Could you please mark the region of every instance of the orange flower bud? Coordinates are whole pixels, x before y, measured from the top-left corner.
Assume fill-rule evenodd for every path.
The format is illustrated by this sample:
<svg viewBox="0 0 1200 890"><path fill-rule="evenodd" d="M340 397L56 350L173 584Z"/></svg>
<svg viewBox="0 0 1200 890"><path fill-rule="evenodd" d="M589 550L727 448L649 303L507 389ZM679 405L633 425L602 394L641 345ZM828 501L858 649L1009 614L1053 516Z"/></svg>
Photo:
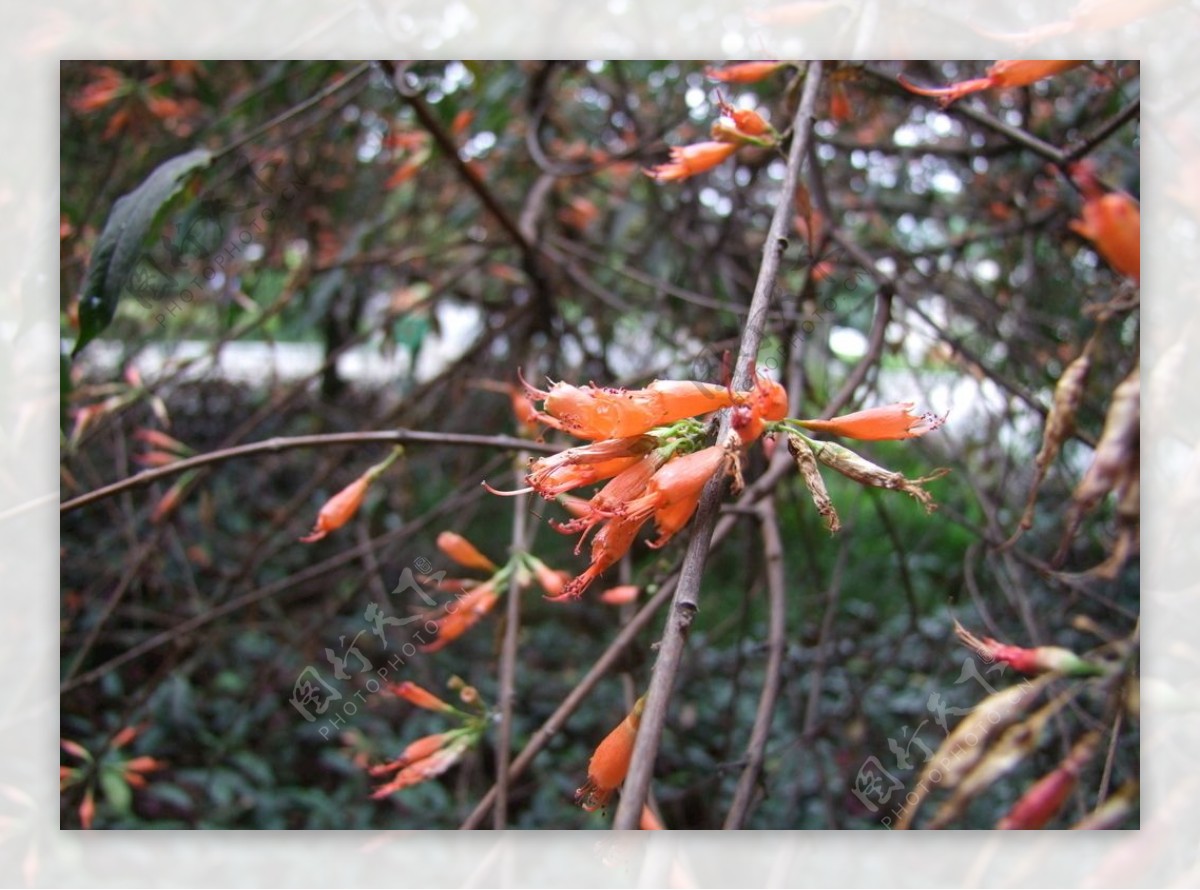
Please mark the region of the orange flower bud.
<svg viewBox="0 0 1200 890"><path fill-rule="evenodd" d="M545 592L547 596L552 598L560 596L566 583L571 579L569 573L552 569L543 562L531 557L530 559L536 579Z"/></svg>
<svg viewBox="0 0 1200 890"><path fill-rule="evenodd" d="M477 569L491 573L497 570L496 564L482 553L464 537L452 531L443 531L438 536L436 543L437 547L446 555L453 560L463 566Z"/></svg>
<svg viewBox="0 0 1200 890"><path fill-rule="evenodd" d="M613 792L623 781L628 771L645 698L639 698L632 711L597 747L589 763L587 782L576 791L575 801L589 812L605 805Z"/></svg>
<svg viewBox="0 0 1200 890"><path fill-rule="evenodd" d="M787 63L779 61L750 61L728 65L722 68L705 68L705 74L711 79L726 83L750 84L763 80L771 74L783 67Z"/></svg>
<svg viewBox="0 0 1200 890"><path fill-rule="evenodd" d="M1089 163L1079 163L1072 170L1073 177L1083 192L1086 199L1081 209L1082 219L1072 220L1069 225L1070 229L1093 243L1100 254L1115 271L1140 282L1140 212L1137 204L1129 195L1119 192L1103 193Z"/></svg>
<svg viewBox="0 0 1200 890"><path fill-rule="evenodd" d="M579 387L559 382L553 385L549 391L541 391L527 385L529 396L544 401L544 413L537 418L547 425L584 439L612 439L636 437L656 427L730 406L736 398L728 388L700 382L667 380L653 382L640 391L588 386Z"/></svg>
<svg viewBox="0 0 1200 890"><path fill-rule="evenodd" d="M144 773L156 771L165 767L167 763L152 756L139 756L131 759L125 762L124 766L127 773Z"/></svg>
<svg viewBox="0 0 1200 890"><path fill-rule="evenodd" d="M345 525L359 509L364 499L371 480L365 476L361 476L329 499L319 512L313 531L308 535L299 539L303 543L310 543L324 538L328 533Z"/></svg>
<svg viewBox="0 0 1200 890"><path fill-rule="evenodd" d="M659 182L679 181L709 170L726 160L735 152L737 146L729 143L713 141L672 147L670 151L670 161L642 172Z"/></svg>
<svg viewBox="0 0 1200 890"><path fill-rule="evenodd" d="M618 585L605 591L599 596L599 600L605 604L617 606L634 602L637 598L640 588L636 585Z"/></svg>
<svg viewBox="0 0 1200 890"><path fill-rule="evenodd" d="M644 805L640 819L639 826L639 830L664 830L664 827L660 820L656 817L648 805Z"/></svg>
<svg viewBox="0 0 1200 890"><path fill-rule="evenodd" d="M78 811L81 827L86 830L91 829L93 823L95 812L95 804L92 789L88 788L85 792L84 796Z"/></svg>
<svg viewBox="0 0 1200 890"><path fill-rule="evenodd" d="M1027 86L1037 81L1061 73L1083 63L1079 60L1001 60L990 66L985 77L968 80L942 88L921 88L912 84L901 75L898 81L909 91L919 95L938 98L940 103L944 107L962 97L972 93L994 88Z"/></svg>
<svg viewBox="0 0 1200 890"><path fill-rule="evenodd" d="M447 607L444 614L439 617L429 619L438 626L437 638L432 642L420 647L420 651L428 653L437 651L462 635L490 611L499 599L499 594L492 583L486 582L455 603L453 608Z"/></svg>
<svg viewBox="0 0 1200 890"><path fill-rule="evenodd" d="M915 404L912 400L868 409L828 420L799 420L799 425L811 430L862 440L888 440L914 438L939 428L945 422L945 415L939 417L929 412L919 413L914 410Z"/></svg>
<svg viewBox="0 0 1200 890"><path fill-rule="evenodd" d="M389 689L392 693L416 706L433 711L451 712L455 710L452 706L418 685L410 681L404 681L397 684L390 685Z"/></svg>
<svg viewBox="0 0 1200 890"><path fill-rule="evenodd" d="M425 759L444 747L460 734L455 731L448 731L422 737L408 744L398 758L388 762L370 767L368 771L370 775L375 776L385 775L401 769L415 762Z"/></svg>

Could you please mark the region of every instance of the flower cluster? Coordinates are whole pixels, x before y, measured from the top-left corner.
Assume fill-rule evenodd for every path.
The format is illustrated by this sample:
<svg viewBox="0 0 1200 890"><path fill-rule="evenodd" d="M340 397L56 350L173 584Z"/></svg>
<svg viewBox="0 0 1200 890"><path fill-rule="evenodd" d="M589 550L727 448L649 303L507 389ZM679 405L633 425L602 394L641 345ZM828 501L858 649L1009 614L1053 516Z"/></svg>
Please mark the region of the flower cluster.
<svg viewBox="0 0 1200 890"><path fill-rule="evenodd" d="M414 683L407 681L388 687L393 694L420 708L444 714L457 720L459 725L449 730L424 736L408 744L397 758L368 768L372 777L391 776L372 793L374 799L382 798L402 789L436 777L455 765L482 738L489 720L486 706L482 703L477 691L454 677L449 684L458 690L460 700L474 709L475 713L468 713L446 702Z"/></svg>
<svg viewBox="0 0 1200 890"><path fill-rule="evenodd" d="M515 573L518 589L526 589L535 579L550 598L560 595L569 577L567 573L551 569L540 560L528 553L516 553L504 566L497 565L463 536L451 531L443 531L437 538L437 546L448 557L463 567L489 573L489 577L483 581L467 578L446 578L444 571L433 577L421 577L422 583L431 583L437 590L458 592L460 596L425 612L420 618L436 627L436 639L420 648L423 653L435 652L462 636L491 611L507 589Z"/></svg>
<svg viewBox="0 0 1200 890"><path fill-rule="evenodd" d="M721 99L718 106L722 115L712 126L709 141L672 147L669 162L644 171L649 176L659 182L679 181L709 170L731 157L739 147L749 145L772 149L778 142L779 134L756 110L736 108Z"/></svg>
<svg viewBox="0 0 1200 890"><path fill-rule="evenodd" d="M784 419L787 409L787 394L779 384L759 376L753 389L743 392L696 381L656 381L639 391L557 383L544 391L528 386L530 397L544 404L536 418L546 425L592 441L533 462L526 477L528 488L551 500L579 487L601 482L607 483L588 500L569 500L572 520L551 525L564 534L581 534L575 552L580 552L589 533L598 528L592 541L590 566L566 584L554 599L575 599L629 550L645 522L654 519L658 534L650 547L662 547L687 524L696 509L708 480L736 466L738 448L756 440L770 423ZM736 435L729 444L701 447L704 429L697 417L722 408L733 408L732 427Z"/></svg>

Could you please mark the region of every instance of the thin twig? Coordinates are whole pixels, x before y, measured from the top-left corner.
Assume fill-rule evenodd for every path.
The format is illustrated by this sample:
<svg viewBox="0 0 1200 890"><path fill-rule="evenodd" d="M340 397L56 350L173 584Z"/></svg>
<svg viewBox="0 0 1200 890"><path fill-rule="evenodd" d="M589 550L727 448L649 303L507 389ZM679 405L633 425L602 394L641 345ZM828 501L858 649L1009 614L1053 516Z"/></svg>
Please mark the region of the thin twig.
<svg viewBox="0 0 1200 890"><path fill-rule="evenodd" d="M517 646L520 615L520 572L513 572L507 595L504 636L499 671L499 697L500 722L497 735L496 752L497 795L493 815L493 829L502 830L506 827L508 805L508 775L511 752L513 703L515 691ZM514 505L514 517L510 557L529 550L528 533L528 493L517 496ZM527 453L519 452L515 462L515 477L520 478L521 468L527 461Z"/></svg>
<svg viewBox="0 0 1200 890"><path fill-rule="evenodd" d="M706 487L694 521L694 525L651 681L630 767L614 821L614 829L632 829L637 826L650 783L672 689L678 671L687 632L697 610L698 594L725 480L716 477ZM793 138L780 195L765 241L762 261L731 383L737 389L748 389L783 253L787 243L785 233L791 222L793 195L806 152L818 89L821 83L822 63L817 60L809 64L803 94L792 126ZM730 430L727 410L722 416L718 442L723 440Z"/></svg>
<svg viewBox="0 0 1200 890"><path fill-rule="evenodd" d="M329 97L344 89L370 70L370 62L364 62L352 69L346 76L318 92L308 99L285 111L245 135L219 150L212 156L216 160L233 152L277 126L315 106Z"/></svg>
<svg viewBox="0 0 1200 890"><path fill-rule="evenodd" d="M389 431L363 431L274 438L218 450L184 459L162 467L151 468L60 504L60 516L126 490L143 486L154 481L192 469L232 459L299 448L330 447L359 444L431 444L452 446L487 447L514 450L526 449L546 453L561 451L562 445L554 445L506 436L488 436L398 429Z"/></svg>
<svg viewBox="0 0 1200 890"><path fill-rule="evenodd" d="M766 497L760 505L759 512L762 530L769 612L767 643L767 660L763 685L746 753L746 764L741 774L730 809L723 827L727 829L741 829L748 813L753 793L759 781L781 682L783 659L786 646L786 598L783 547L773 497Z"/></svg>

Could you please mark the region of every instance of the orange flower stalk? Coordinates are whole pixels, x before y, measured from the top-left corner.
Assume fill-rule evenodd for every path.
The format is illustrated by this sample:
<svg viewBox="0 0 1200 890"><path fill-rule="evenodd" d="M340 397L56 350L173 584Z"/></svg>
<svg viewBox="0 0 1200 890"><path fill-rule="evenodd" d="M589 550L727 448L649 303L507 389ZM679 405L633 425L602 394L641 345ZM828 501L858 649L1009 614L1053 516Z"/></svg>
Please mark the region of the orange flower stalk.
<svg viewBox="0 0 1200 890"><path fill-rule="evenodd" d="M1072 677L1101 676L1105 672L1100 666L1087 661L1066 648L1051 646L1025 648L1001 643L989 637L977 638L956 621L955 632L961 642L989 663L999 662L1009 665L1019 672L1028 675L1053 672Z"/></svg>
<svg viewBox="0 0 1200 890"><path fill-rule="evenodd" d="M390 685L389 689L392 693L414 705L429 710L450 713L455 712L455 708L422 687L410 681L404 681L400 683Z"/></svg>
<svg viewBox="0 0 1200 890"><path fill-rule="evenodd" d="M919 95L938 98L943 108L965 95L989 89L1026 86L1045 78L1056 75L1082 64L1082 60L1000 60L990 66L985 77L968 80L942 88L924 88L913 85L902 75L897 79L909 91Z"/></svg>
<svg viewBox="0 0 1200 890"><path fill-rule="evenodd" d="M1072 177L1083 193L1085 201L1081 209L1082 219L1072 220L1069 225L1070 229L1093 243L1100 254L1115 271L1140 282L1140 212L1137 204L1129 195L1119 192L1104 193L1094 174L1093 166L1087 162L1080 162L1071 169Z"/></svg>
<svg viewBox="0 0 1200 890"><path fill-rule="evenodd" d="M310 543L323 539L328 533L345 525L356 513L362 504L369 486L399 457L403 454L403 449L397 446L385 460L371 467L358 478L329 499L320 510L312 532L298 540L303 543Z"/></svg>
<svg viewBox="0 0 1200 890"><path fill-rule="evenodd" d="M495 563L483 554L464 537L451 531L443 531L438 536L436 542L437 547L447 556L464 567L477 569L491 573L495 572L498 568Z"/></svg>
<svg viewBox="0 0 1200 890"><path fill-rule="evenodd" d="M659 182L679 181L709 170L726 160L736 151L738 145L726 142L711 141L682 146L676 146L671 148L668 162L642 172Z"/></svg>
<svg viewBox="0 0 1200 890"><path fill-rule="evenodd" d="M733 64L720 68L707 67L704 72L710 79L726 83L748 84L758 82L788 64L780 61L749 61Z"/></svg>
<svg viewBox="0 0 1200 890"><path fill-rule="evenodd" d="M549 391L541 391L527 385L530 397L544 401L543 412L538 418L542 423L583 439L609 439L635 437L647 432L653 428L727 407L734 403L735 395L725 387L694 381L679 381L653 381L645 389L633 390L587 386L580 387L560 382L553 385Z"/></svg>
<svg viewBox="0 0 1200 890"><path fill-rule="evenodd" d="M637 732L645 702L645 695L636 701L633 711L597 746L589 763L587 782L576 791L575 802L590 812L605 805L614 791L625 779L630 763Z"/></svg>
<svg viewBox="0 0 1200 890"><path fill-rule="evenodd" d="M890 440L914 438L939 428L945 422L945 415L940 417L929 412L921 413L914 410L915 404L912 400L872 408L828 420L798 420L799 425L811 430L862 440Z"/></svg>
<svg viewBox="0 0 1200 890"><path fill-rule="evenodd" d="M427 619L437 625L437 636L434 641L420 647L420 651L427 653L438 651L461 636L472 627L494 607L500 596L492 579L471 590L468 595L452 604L455 608L445 607L439 616Z"/></svg>

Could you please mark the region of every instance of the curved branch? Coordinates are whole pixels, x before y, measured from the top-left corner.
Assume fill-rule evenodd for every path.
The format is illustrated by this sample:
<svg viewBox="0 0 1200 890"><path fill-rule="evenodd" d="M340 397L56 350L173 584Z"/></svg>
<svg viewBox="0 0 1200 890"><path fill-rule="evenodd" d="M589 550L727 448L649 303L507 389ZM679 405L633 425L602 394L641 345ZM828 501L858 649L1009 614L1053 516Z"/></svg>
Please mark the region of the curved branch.
<svg viewBox="0 0 1200 890"><path fill-rule="evenodd" d="M60 506L61 515L115 495L188 470L236 458L300 448L323 447L359 444L406 444L415 443L475 447L488 447L512 450L526 449L543 453L555 453L563 447L513 437L447 433L398 429L390 431L371 431L280 437L223 449L184 459L168 465L144 470L135 475L63 502Z"/></svg>

